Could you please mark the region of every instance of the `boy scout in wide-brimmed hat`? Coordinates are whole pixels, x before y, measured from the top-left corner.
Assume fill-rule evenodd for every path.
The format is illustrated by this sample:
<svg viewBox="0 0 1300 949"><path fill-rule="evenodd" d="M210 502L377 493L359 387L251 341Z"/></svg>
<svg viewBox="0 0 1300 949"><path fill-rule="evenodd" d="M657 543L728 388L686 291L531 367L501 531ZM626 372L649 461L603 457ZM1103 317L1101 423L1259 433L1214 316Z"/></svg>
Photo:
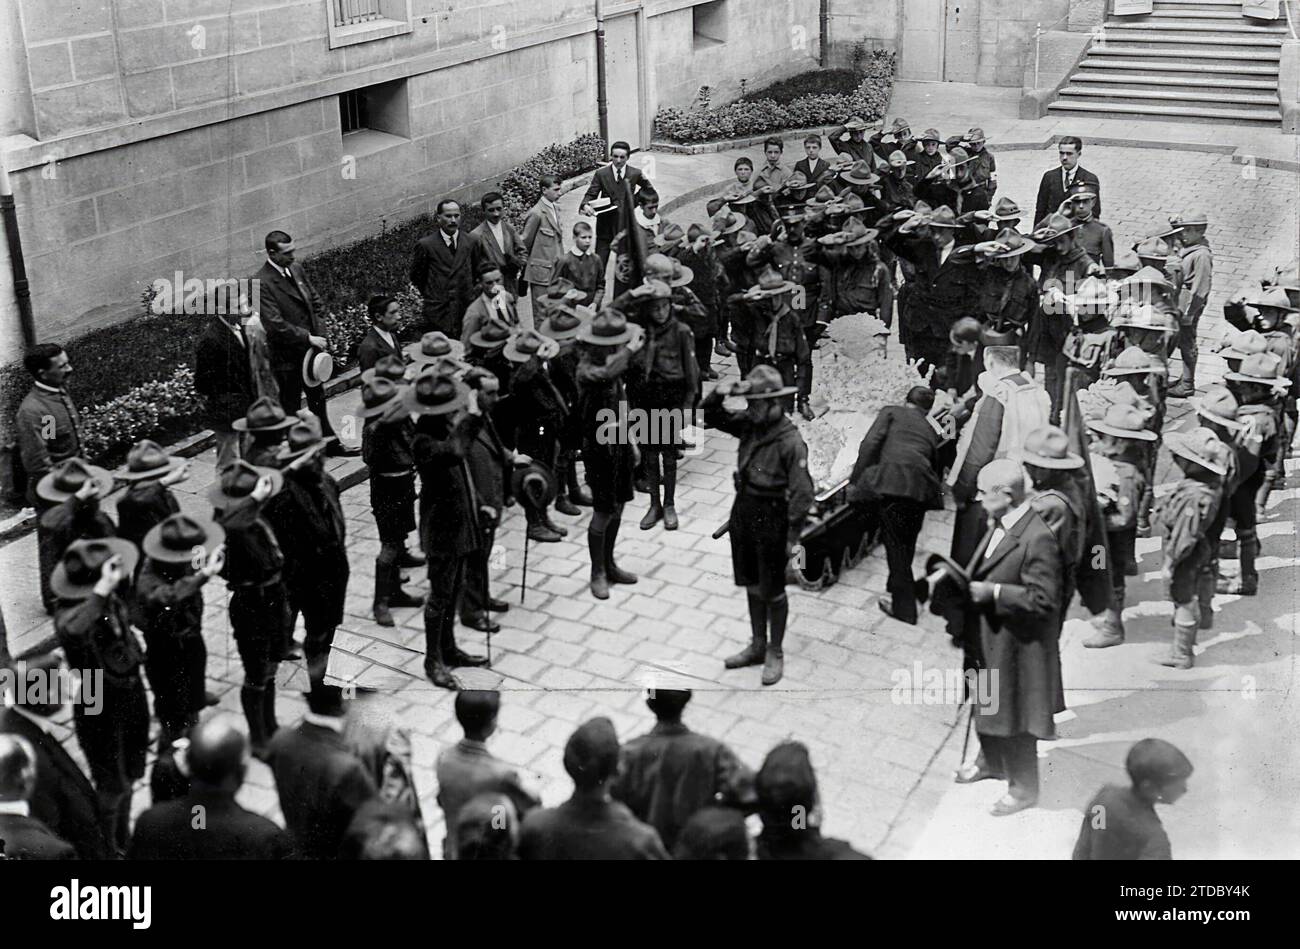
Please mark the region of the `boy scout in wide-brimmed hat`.
<svg viewBox="0 0 1300 949"><path fill-rule="evenodd" d="M101 504L112 489L113 479L111 473L104 469L87 463L76 456L59 463L41 478L35 488L36 496L48 506L40 516L40 526L52 555L57 558L75 541L111 537L118 533L112 518L102 510Z"/></svg>
<svg viewBox="0 0 1300 949"><path fill-rule="evenodd" d="M785 590L787 571L813 499L813 485L807 469L807 449L796 427L785 417L780 401L796 393L797 387L785 385L779 372L769 365L756 366L743 382L716 387L701 403L705 424L740 438L739 463L735 476L736 496L729 519L735 583L747 589L751 632L750 646L724 662L731 669L763 664L763 685L778 683L784 674L783 647L789 608ZM722 401L731 395L745 396L747 407L743 412L728 411Z"/></svg>
<svg viewBox="0 0 1300 949"><path fill-rule="evenodd" d="M1122 643L1125 637L1122 615L1126 594L1126 577L1137 573L1136 541L1138 515L1147 481L1146 472L1157 435L1148 428L1144 414L1134 406L1116 403L1109 405L1102 417L1085 420L1092 435L1090 449L1093 477L1105 524L1112 591L1112 605L1094 619L1095 633L1082 643L1088 648L1104 648Z"/></svg>
<svg viewBox="0 0 1300 949"><path fill-rule="evenodd" d="M1176 398L1190 397L1195 391L1195 371L1197 359L1197 327L1213 287L1213 255L1206 234L1209 224L1209 217L1201 210L1188 210L1170 218L1170 226L1176 230L1172 238L1178 247L1173 269L1174 289L1173 301L1178 314L1179 330L1178 344L1184 370L1182 377L1170 387L1169 396Z"/></svg>
<svg viewBox="0 0 1300 949"><path fill-rule="evenodd" d="M1069 437L1061 428L1049 425L1028 432L1021 447L1011 455L1024 466L1033 489L1029 502L1051 529L1060 549L1062 573L1061 596L1061 618L1063 622L1076 588L1077 577L1085 552L1088 498L1084 494L1083 486L1074 474L1085 466L1084 458L1072 450Z"/></svg>
<svg viewBox="0 0 1300 949"><path fill-rule="evenodd" d="M287 431L297 420L296 416L288 416L277 400L266 395L254 401L249 407L244 417L232 422L232 429L246 435L241 454L249 463L258 466L272 465Z"/></svg>
<svg viewBox="0 0 1300 949"><path fill-rule="evenodd" d="M117 474L117 479L127 482L127 490L117 504L118 535L130 540L139 546L145 535L154 526L181 509L170 487L186 479L188 475L188 465L183 459L172 457L154 441L144 440L135 444L128 453L125 470Z"/></svg>
<svg viewBox="0 0 1300 949"><path fill-rule="evenodd" d="M1243 414L1248 415L1261 440L1261 464L1264 469L1264 477L1256 499L1256 515L1262 518L1286 454L1285 398L1293 383L1282 374L1284 369L1281 359L1274 353L1266 351L1245 357L1237 370L1225 374L1225 383L1240 403Z"/></svg>
<svg viewBox="0 0 1300 949"><path fill-rule="evenodd" d="M1194 663L1194 648L1200 623L1198 588L1199 577L1212 556L1205 532L1216 516L1223 501L1223 479L1227 475L1230 450L1207 428L1197 428L1185 433L1168 433L1164 440L1183 476L1170 493L1162 497L1155 511L1155 518L1162 531L1162 575L1167 585L1167 595L1174 605L1172 653L1159 664L1179 669L1190 669Z"/></svg>
<svg viewBox="0 0 1300 949"><path fill-rule="evenodd" d="M1227 470L1223 480L1223 498L1216 516L1206 525L1205 534L1210 553L1198 580L1199 628L1209 630L1213 625L1213 599L1218 581L1221 534L1231 513L1231 502L1244 477L1254 474L1258 466L1258 457L1251 454L1249 437L1243 437L1247 428L1240 420L1240 405L1230 391L1224 386L1210 386L1201 398L1191 400L1199 424L1210 431L1229 448ZM1245 529L1248 541L1254 541L1254 494L1247 497L1251 511ZM1249 573L1254 575L1254 557L1249 556Z"/></svg>

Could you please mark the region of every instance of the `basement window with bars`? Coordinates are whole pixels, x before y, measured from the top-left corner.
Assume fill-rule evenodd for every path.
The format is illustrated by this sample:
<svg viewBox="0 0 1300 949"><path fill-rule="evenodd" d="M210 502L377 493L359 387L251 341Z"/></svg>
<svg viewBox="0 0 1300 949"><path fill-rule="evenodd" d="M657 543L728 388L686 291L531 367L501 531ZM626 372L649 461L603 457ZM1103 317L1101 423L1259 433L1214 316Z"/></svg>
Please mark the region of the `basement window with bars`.
<svg viewBox="0 0 1300 949"><path fill-rule="evenodd" d="M325 5L327 12L328 44L330 49L406 34L413 31L411 0L327 0Z"/></svg>
<svg viewBox="0 0 1300 949"><path fill-rule="evenodd" d="M337 97L344 154L353 157L360 157L410 142L409 106L406 81L403 79L344 92Z"/></svg>

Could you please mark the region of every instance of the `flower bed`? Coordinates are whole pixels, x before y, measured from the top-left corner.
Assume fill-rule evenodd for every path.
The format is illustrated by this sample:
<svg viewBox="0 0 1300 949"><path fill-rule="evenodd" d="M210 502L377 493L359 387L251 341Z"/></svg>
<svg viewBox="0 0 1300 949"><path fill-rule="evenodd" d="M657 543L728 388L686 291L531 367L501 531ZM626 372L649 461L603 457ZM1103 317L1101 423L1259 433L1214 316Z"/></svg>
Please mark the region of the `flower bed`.
<svg viewBox="0 0 1300 949"><path fill-rule="evenodd" d="M846 84L843 73L855 74L848 70L820 70L787 79L728 104L714 108L662 109L654 119L655 137L668 142L687 144L728 139L784 130L837 125L853 114L873 122L884 115L892 90L894 70L894 53L878 50L869 59L856 84L845 91L814 91L820 89L834 89Z"/></svg>

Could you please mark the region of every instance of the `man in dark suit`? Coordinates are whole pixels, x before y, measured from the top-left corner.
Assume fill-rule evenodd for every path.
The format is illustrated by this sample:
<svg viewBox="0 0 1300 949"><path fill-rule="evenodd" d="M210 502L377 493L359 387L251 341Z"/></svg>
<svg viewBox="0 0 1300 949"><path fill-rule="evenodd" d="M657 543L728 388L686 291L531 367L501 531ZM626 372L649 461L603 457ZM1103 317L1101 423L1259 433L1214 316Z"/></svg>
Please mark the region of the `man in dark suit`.
<svg viewBox="0 0 1300 949"><path fill-rule="evenodd" d="M62 707L58 704L36 704L31 702L32 695L13 694L14 705L0 709L0 735L11 735L23 738L34 748L36 757L36 785L28 799L32 817L49 827L53 833L73 846L81 859L102 860L115 858L116 852L105 831L105 821L99 798L87 777L64 748L50 718ZM20 663L17 671L23 674L29 669L48 676L59 668L60 662L56 656L47 654L28 663Z"/></svg>
<svg viewBox="0 0 1300 949"><path fill-rule="evenodd" d="M194 367L196 392L203 398L204 410L201 423L216 433L218 473L239 456L239 433L232 428L233 421L244 416L257 394L251 366L249 344L243 327L253 313L246 301L235 299L233 294L227 292L216 295L210 308L212 315L196 343Z"/></svg>
<svg viewBox="0 0 1300 949"><path fill-rule="evenodd" d="M295 248L291 236L282 231L272 231L264 238L268 261L254 276L257 289L257 302L266 331L271 352L272 368L280 395L279 401L287 413L292 414L300 409L305 388L307 408L320 419L324 435L331 442L325 453L332 456L354 456L359 454L359 447L345 448L334 433L328 416L323 386L305 387L302 374L303 359L311 348L325 350L328 346L324 326L324 304L295 259Z"/></svg>
<svg viewBox="0 0 1300 949"><path fill-rule="evenodd" d="M597 170L584 196L579 214L587 217L596 216L596 252L603 268L607 263L611 245L619 229L619 223L625 214L630 221L633 211L623 182L631 185L631 199L647 182L639 169L628 164L631 148L627 142L617 141L610 146L611 163ZM596 214L591 202L599 198L608 198L612 203L609 210Z"/></svg>
<svg viewBox="0 0 1300 949"><path fill-rule="evenodd" d="M378 791L364 762L354 752L344 738L344 707L340 687L318 684L307 694L309 709L296 729L280 729L270 743L270 762L274 775L282 812L297 855L308 859L333 860L338 858L339 848L350 821L361 806L377 796Z"/></svg>
<svg viewBox="0 0 1300 949"><path fill-rule="evenodd" d="M1055 739L1053 713L1064 706L1058 641L1061 630L1062 575L1059 550L1051 530L1028 501L1028 486L1021 463L1008 458L995 460L980 470L978 485L988 524L968 567L970 593L962 622L972 634L977 628L983 662L972 691L972 713L981 748L980 760L958 772L957 783L970 783L985 779L1006 779L1009 792L992 807L994 816L1004 816L1035 806L1040 792L1035 741Z"/></svg>
<svg viewBox="0 0 1300 949"><path fill-rule="evenodd" d="M822 140L820 134L812 134L805 138L803 144L806 156L796 162L793 169L794 173L801 173L809 183L817 182L829 169L830 165L821 155Z"/></svg>
<svg viewBox="0 0 1300 949"><path fill-rule="evenodd" d="M485 263L490 263L502 272L505 289L513 296L518 296L518 278L527 258L527 252L518 231L504 216L504 198L499 192L489 192L480 199L484 220L470 232L475 241L473 249L472 271L477 274Z"/></svg>
<svg viewBox="0 0 1300 949"><path fill-rule="evenodd" d="M225 720L210 720L191 729L186 757L191 789L185 796L156 805L138 817L127 858L137 860L180 860L285 859L290 853L286 834L271 821L238 805L234 799L244 780L248 759L247 745L242 733Z"/></svg>
<svg viewBox="0 0 1300 949"><path fill-rule="evenodd" d="M395 356L405 364L407 360L396 333L402 316L400 305L394 297L386 295L373 295L367 301L368 315L371 325L358 348L357 363L363 372L372 368L385 356Z"/></svg>
<svg viewBox="0 0 1300 949"><path fill-rule="evenodd" d="M37 758L33 746L24 738L14 735L0 735L0 854L9 859L46 860L76 860L77 854L73 847L59 838L41 821L31 816L28 800L36 785Z"/></svg>
<svg viewBox="0 0 1300 949"><path fill-rule="evenodd" d="M493 410L500 397L498 378L489 370L476 366L466 374L465 381L477 394L478 407L483 413L483 424L468 445L466 457L481 516L479 522L483 540L479 548L466 555L466 575L459 608L461 624L469 628L495 631L500 628L491 617L490 612L507 612L509 604L490 595L490 555L495 543L496 529L505 515L505 507L514 500L508 497L511 485L510 474L513 467L513 451L505 447L493 421Z"/></svg>
<svg viewBox="0 0 1300 949"><path fill-rule="evenodd" d="M913 585L912 562L926 511L942 507L938 452L944 440L940 427L928 416L934 404L934 391L919 385L908 392L905 405L884 407L864 437L850 481L848 499L865 510L881 531L888 565L887 590L890 596L879 601L878 606L885 614L910 624L917 623L917 607Z"/></svg>
<svg viewBox="0 0 1300 949"><path fill-rule="evenodd" d="M1079 165L1083 144L1079 137L1065 136L1058 140L1060 167L1049 170L1043 175L1038 192L1034 224L1038 224L1051 214L1057 212L1069 193L1070 187L1079 182L1090 184L1096 197L1093 207L1093 217L1102 219L1102 205L1099 179L1096 175Z"/></svg>
<svg viewBox="0 0 1300 949"><path fill-rule="evenodd" d="M462 317L474 293L472 262L476 240L473 234L465 234L460 231L461 208L455 200L444 199L438 202L435 217L439 229L417 242L413 252L409 278L424 300L423 319L424 331L437 330L454 339L461 337Z"/></svg>

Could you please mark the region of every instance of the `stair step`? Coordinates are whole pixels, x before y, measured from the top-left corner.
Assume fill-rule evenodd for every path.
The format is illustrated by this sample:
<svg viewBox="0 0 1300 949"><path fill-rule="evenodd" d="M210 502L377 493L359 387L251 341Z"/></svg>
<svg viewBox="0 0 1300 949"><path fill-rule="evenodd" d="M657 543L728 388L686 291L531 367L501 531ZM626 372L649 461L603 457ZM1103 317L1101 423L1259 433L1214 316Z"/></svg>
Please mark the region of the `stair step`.
<svg viewBox="0 0 1300 949"><path fill-rule="evenodd" d="M1135 104L1099 102L1078 99L1067 101L1059 101L1049 104L1049 111L1064 112L1108 113L1177 119L1215 119L1241 123L1246 122L1279 124L1281 120L1280 109L1216 109L1208 107L1192 107L1156 104Z"/></svg>
<svg viewBox="0 0 1300 949"><path fill-rule="evenodd" d="M1176 62L1137 60L1121 60L1095 59L1088 57L1079 66L1091 70L1138 70L1144 72L1175 72L1196 75L1206 73L1214 74L1268 76L1273 77L1270 88L1276 87L1276 78L1279 72L1278 65L1223 64L1209 63L1190 65Z"/></svg>
<svg viewBox="0 0 1300 949"><path fill-rule="evenodd" d="M1265 47L1280 48L1282 40L1280 36L1262 36L1231 34L1194 35L1172 32L1167 33L1148 29L1135 29L1127 31L1120 31L1107 27L1102 35L1102 41L1106 46L1121 43L1191 44L1200 45L1246 47Z"/></svg>
<svg viewBox="0 0 1300 949"><path fill-rule="evenodd" d="M1167 9L1156 7L1151 13L1144 16L1165 19L1190 19L1221 20L1250 25L1272 25L1273 21L1256 21L1243 17L1239 8L1226 8L1222 10L1207 8L1203 10ZM1113 22L1131 22L1127 17Z"/></svg>
<svg viewBox="0 0 1300 949"><path fill-rule="evenodd" d="M1143 100L1204 102L1207 96L1194 90L1184 89L1168 89L1146 90L1131 86L1109 87L1094 85L1083 87L1070 85L1060 90L1060 95L1073 96L1108 97ZM1281 106L1278 94L1244 94L1216 93L1213 97L1213 103L1247 106L1274 107Z"/></svg>
<svg viewBox="0 0 1300 949"><path fill-rule="evenodd" d="M1245 19L1241 11L1240 3L1222 2L1215 0L1155 0L1153 7L1155 11L1180 11L1185 15L1192 17L1206 15L1213 13L1226 13L1236 18Z"/></svg>
<svg viewBox="0 0 1300 949"><path fill-rule="evenodd" d="M1109 39L1104 43L1092 43L1087 55L1139 57L1213 59L1255 63L1280 61L1280 45L1245 49L1227 49L1214 45L1195 47L1184 45L1172 48L1161 45L1143 46Z"/></svg>
<svg viewBox="0 0 1300 949"><path fill-rule="evenodd" d="M1211 90L1206 94L1214 95L1213 90L1228 89L1247 89L1277 91L1277 79L1272 81L1253 79L1232 79L1211 75L1198 77L1194 75L1184 76L1152 75L1141 73L1115 73L1090 70L1071 74L1070 82L1085 82L1089 83L1168 86Z"/></svg>
<svg viewBox="0 0 1300 949"><path fill-rule="evenodd" d="M1234 20L1222 22L1214 18L1200 19L1146 18L1134 21L1120 20L1107 21L1104 30L1141 30L1182 31L1250 35L1284 35L1288 32L1286 26L1269 23L1256 25L1238 15Z"/></svg>

